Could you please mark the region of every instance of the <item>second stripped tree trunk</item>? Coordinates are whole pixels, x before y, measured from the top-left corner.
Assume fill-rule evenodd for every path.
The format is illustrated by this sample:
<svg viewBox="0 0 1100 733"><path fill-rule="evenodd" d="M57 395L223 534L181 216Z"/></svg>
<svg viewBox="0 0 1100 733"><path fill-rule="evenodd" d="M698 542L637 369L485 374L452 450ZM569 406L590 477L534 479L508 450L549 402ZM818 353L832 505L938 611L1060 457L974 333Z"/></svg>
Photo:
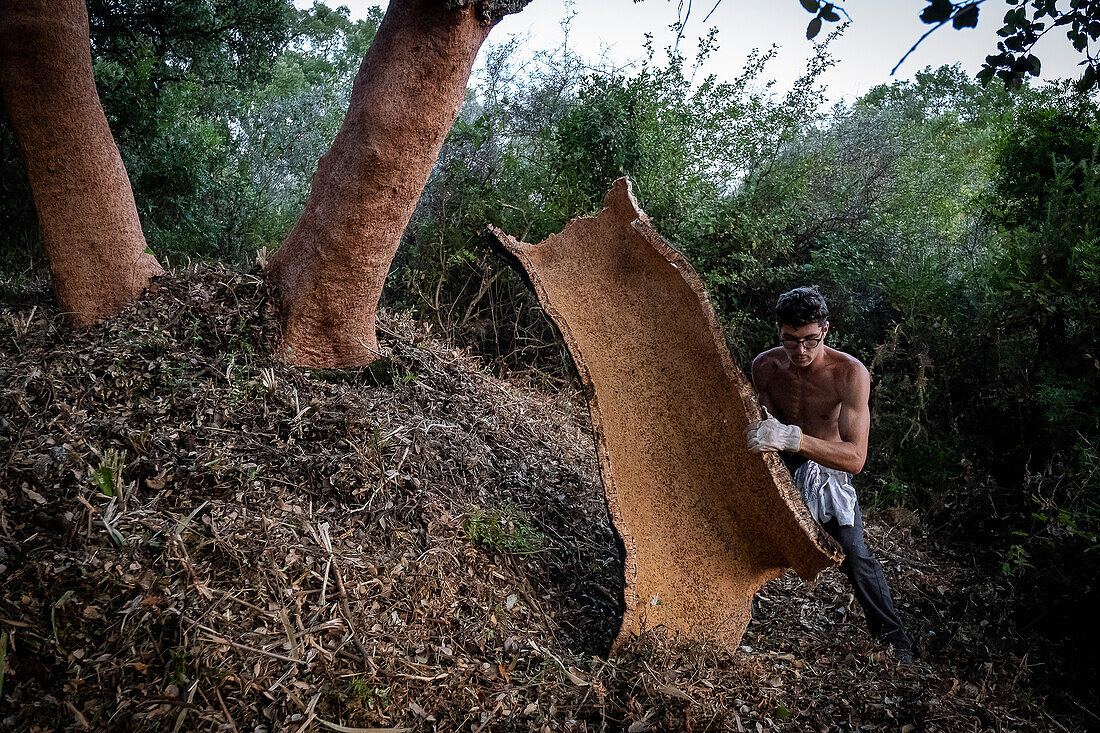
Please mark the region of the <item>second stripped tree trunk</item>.
<svg viewBox="0 0 1100 733"><path fill-rule="evenodd" d="M72 322L82 326L114 313L141 294L152 279L163 271L146 247L129 180L100 103L92 74L88 17L84 0L0 0L0 94L27 170L57 301Z"/></svg>
<svg viewBox="0 0 1100 733"><path fill-rule="evenodd" d="M375 317L386 274L446 136L459 111L476 55L496 20L485 20L476 7L447 8L442 0L392 0L354 82L349 111L332 147L320 160L302 216L269 264L267 275L277 288L284 327L283 349L287 360L300 365L330 368L363 365L377 358Z"/></svg>

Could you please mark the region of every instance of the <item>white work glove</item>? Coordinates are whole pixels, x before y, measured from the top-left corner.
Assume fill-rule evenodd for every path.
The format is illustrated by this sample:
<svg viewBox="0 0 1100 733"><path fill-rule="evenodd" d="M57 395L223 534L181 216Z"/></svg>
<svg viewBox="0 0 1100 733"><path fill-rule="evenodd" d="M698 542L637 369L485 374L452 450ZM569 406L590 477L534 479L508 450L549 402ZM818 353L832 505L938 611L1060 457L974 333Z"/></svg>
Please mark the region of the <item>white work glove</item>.
<svg viewBox="0 0 1100 733"><path fill-rule="evenodd" d="M752 452L785 451L797 453L801 448L803 436L801 429L797 426L783 424L769 414L766 408L762 407L765 420L750 422L746 432L748 450Z"/></svg>

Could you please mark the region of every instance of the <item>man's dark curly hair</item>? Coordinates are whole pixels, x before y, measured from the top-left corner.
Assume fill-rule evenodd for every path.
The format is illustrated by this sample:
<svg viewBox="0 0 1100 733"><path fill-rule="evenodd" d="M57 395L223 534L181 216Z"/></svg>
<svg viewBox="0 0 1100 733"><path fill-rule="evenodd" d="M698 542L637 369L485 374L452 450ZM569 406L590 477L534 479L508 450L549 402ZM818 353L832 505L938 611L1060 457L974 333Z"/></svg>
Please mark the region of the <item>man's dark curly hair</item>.
<svg viewBox="0 0 1100 733"><path fill-rule="evenodd" d="M825 300L817 286L802 286L786 292L779 297L776 307L777 325L787 325L796 329L812 323L824 324L828 318L828 308Z"/></svg>

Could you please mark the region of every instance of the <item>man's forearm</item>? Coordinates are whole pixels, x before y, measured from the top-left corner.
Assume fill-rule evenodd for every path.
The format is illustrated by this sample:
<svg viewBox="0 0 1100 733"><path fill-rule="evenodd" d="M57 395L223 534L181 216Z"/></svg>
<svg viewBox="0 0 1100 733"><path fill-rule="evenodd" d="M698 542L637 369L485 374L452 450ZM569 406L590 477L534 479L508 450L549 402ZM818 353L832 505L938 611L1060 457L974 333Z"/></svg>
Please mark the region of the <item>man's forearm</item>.
<svg viewBox="0 0 1100 733"><path fill-rule="evenodd" d="M797 454L816 462L826 467L854 474L859 473L863 468L866 458L866 453L857 444L849 442L826 441L803 433L802 445Z"/></svg>

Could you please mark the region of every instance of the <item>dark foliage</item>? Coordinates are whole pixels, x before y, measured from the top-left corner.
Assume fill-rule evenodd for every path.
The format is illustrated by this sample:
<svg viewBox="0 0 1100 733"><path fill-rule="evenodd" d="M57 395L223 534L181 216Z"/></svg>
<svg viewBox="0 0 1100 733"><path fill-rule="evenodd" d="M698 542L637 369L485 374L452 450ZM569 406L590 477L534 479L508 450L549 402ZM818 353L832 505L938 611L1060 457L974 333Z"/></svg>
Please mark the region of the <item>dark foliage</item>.
<svg viewBox="0 0 1100 733"><path fill-rule="evenodd" d="M1004 24L997 34L1004 40L998 41L995 53L988 55L977 77L984 85L997 76L1004 84L1006 89L1019 89L1026 78L1041 74L1041 59L1033 53L1035 45L1041 38L1054 29L1065 29L1065 36L1076 51L1084 57L1081 63L1085 68L1078 85L1080 91L1089 91L1100 79L1100 48L1096 45L1100 36L1100 3L1095 0L1075 0L1060 8L1058 0L1006 0L1010 7L1004 17ZM901 58L891 73L895 72L914 50L936 30L950 23L954 30L976 28L984 0L927 0L927 4L919 14L920 21L934 26L919 38ZM824 22L839 22L841 13L848 17L841 4L823 3L818 0L799 0L804 9L815 16L808 23L806 37L812 40L820 33Z"/></svg>

